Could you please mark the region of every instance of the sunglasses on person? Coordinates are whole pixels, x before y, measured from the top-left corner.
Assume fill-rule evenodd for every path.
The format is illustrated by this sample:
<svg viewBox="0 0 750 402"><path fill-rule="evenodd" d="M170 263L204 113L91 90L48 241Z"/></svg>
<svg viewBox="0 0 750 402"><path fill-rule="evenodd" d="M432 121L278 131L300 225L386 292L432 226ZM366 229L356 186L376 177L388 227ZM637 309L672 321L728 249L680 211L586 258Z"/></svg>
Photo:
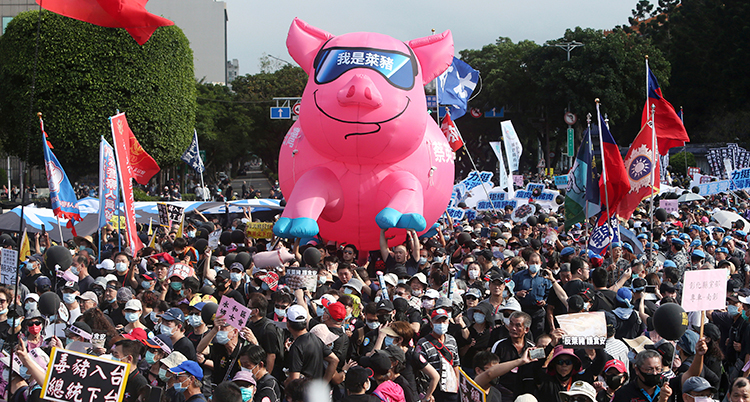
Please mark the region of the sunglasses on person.
<svg viewBox="0 0 750 402"><path fill-rule="evenodd" d="M365 68L373 70L379 73L392 85L400 89L409 90L413 88L418 71L416 61L413 55L389 50L366 48L334 47L320 50L314 62L315 70L315 81L318 85L334 81L346 72L355 68Z"/></svg>
<svg viewBox="0 0 750 402"><path fill-rule="evenodd" d="M556 362L557 365L571 365L573 364L573 360L571 359L558 359Z"/></svg>
<svg viewBox="0 0 750 402"><path fill-rule="evenodd" d="M36 320L28 323L29 326L38 326L42 325L42 321Z"/></svg>

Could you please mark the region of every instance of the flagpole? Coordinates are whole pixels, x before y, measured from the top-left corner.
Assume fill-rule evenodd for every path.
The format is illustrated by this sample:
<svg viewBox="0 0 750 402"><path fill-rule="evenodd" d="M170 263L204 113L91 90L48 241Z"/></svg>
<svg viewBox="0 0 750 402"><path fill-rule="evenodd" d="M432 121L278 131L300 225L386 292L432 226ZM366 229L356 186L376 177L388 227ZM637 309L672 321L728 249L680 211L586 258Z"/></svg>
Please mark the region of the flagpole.
<svg viewBox="0 0 750 402"><path fill-rule="evenodd" d="M656 166L652 161L652 178L651 197L650 218L651 228L650 233L651 243L653 243L654 217L654 202L655 194L654 196L655 185L654 166ZM655 127L655 104L652 104L650 112L651 116L652 130L652 153L655 159L656 158L657 152L656 134ZM656 256L652 249L651 253L654 258ZM649 260L651 260L651 256L649 256Z"/></svg>
<svg viewBox="0 0 750 402"><path fill-rule="evenodd" d="M617 229L618 238L618 242L620 241L621 237L619 221L618 221L616 229ZM608 131L609 129L609 127L607 114L605 114L605 126L606 124ZM609 217L610 221L610 228L613 229L611 226L611 217ZM605 187L605 194L606 192L606 185ZM617 213L615 211L615 217Z"/></svg>
<svg viewBox="0 0 750 402"><path fill-rule="evenodd" d="M597 115L597 119L599 127L600 151L602 162L602 179L604 183L605 195L605 203L607 214L607 223L611 229L610 218L611 220L610 212L608 195L607 184L608 177L607 176L606 164L604 160L604 155L603 138L602 134L603 130L600 109L600 102L599 98L595 99Z"/></svg>
<svg viewBox="0 0 750 402"><path fill-rule="evenodd" d="M584 221L585 225L585 231L584 235L588 243L589 231L589 217L588 212L589 202L586 196L586 193L584 193L585 211ZM589 112L587 115L588 140L589 154L593 158L592 146L590 136L591 119L591 115ZM591 170L591 166L588 165L586 175L586 182L588 182L589 171Z"/></svg>

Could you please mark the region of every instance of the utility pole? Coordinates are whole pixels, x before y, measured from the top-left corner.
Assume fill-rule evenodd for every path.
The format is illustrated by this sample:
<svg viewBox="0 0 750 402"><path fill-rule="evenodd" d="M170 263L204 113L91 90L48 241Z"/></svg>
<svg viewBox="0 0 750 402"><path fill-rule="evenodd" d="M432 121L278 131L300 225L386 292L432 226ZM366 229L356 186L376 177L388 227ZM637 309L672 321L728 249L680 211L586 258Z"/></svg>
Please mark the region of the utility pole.
<svg viewBox="0 0 750 402"><path fill-rule="evenodd" d="M570 55L571 51L575 48L584 46L584 44L580 42L574 41L567 42L563 42L555 44L555 46L560 48L566 51L567 55L567 61L570 61ZM569 159L568 161L571 168L573 164L573 155L568 155ZM570 112L570 102L568 102L566 112ZM568 127L569 129L573 127L569 123Z"/></svg>

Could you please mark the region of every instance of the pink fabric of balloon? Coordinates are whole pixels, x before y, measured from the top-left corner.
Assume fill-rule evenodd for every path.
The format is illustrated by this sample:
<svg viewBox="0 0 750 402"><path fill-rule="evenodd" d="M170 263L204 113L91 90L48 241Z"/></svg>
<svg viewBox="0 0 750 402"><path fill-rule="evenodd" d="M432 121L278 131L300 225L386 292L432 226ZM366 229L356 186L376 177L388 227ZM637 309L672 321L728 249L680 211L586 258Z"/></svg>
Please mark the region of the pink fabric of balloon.
<svg viewBox="0 0 750 402"><path fill-rule="evenodd" d="M253 261L256 268L264 268L281 266L288 262L294 260L295 256L285 248L281 248L277 250L268 251L257 253L253 255Z"/></svg>
<svg viewBox="0 0 750 402"><path fill-rule="evenodd" d="M288 132L281 147L279 163L279 183L287 202L284 213L274 227L274 233L284 237L308 237L319 233L326 240L352 243L362 250L378 250L380 228L414 229L422 233L435 222L447 207L454 179L454 156L446 139L427 110L424 86L448 68L453 58L453 43L450 31L406 43L378 33L352 33L335 36L295 19L289 31L287 46L291 55L308 74L309 79L302 97L299 119ZM405 230L390 230L388 236L397 235L389 244L402 243L405 237Z"/></svg>

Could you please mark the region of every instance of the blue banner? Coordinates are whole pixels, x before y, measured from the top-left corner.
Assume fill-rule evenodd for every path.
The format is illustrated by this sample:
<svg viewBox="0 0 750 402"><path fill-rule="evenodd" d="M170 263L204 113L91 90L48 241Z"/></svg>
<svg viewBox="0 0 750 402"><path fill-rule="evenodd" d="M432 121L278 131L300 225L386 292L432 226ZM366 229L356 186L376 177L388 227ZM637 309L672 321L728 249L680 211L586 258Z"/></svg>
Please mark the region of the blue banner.
<svg viewBox="0 0 750 402"><path fill-rule="evenodd" d="M56 217L81 221L77 198L74 191L62 167L48 145L46 138L46 134L42 124L43 142L43 149L45 160L45 168L50 194L50 203Z"/></svg>
<svg viewBox="0 0 750 402"><path fill-rule="evenodd" d="M620 242L619 233L619 223L615 215L609 221L595 228L591 234L588 244L588 250L603 256L607 248L612 242Z"/></svg>
<svg viewBox="0 0 750 402"><path fill-rule="evenodd" d="M204 164L200 156L198 143L197 132L198 131L194 130L194 136L193 140L187 150L182 154L181 160L185 162L199 174L203 173L205 169Z"/></svg>

